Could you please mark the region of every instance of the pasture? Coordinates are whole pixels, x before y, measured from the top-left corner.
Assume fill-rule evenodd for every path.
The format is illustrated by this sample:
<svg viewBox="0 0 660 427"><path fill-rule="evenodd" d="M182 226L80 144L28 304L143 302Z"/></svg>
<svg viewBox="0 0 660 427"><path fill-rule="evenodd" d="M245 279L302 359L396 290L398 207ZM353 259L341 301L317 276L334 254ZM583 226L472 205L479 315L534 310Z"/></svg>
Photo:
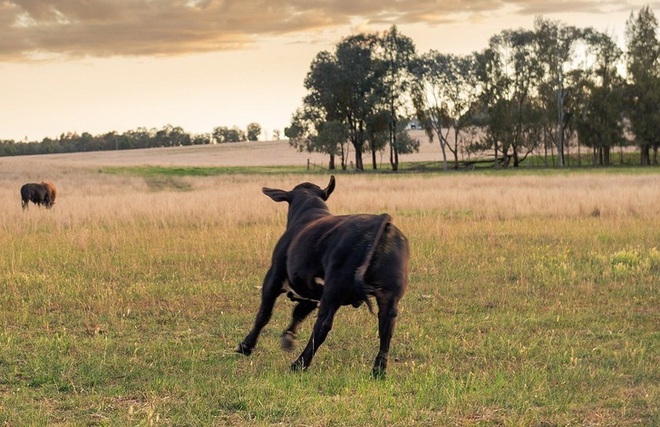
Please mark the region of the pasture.
<svg viewBox="0 0 660 427"><path fill-rule="evenodd" d="M659 425L660 373L660 172L657 168L616 173L591 172L370 174L356 175L337 173L337 187L327 203L334 214L389 212L411 242L410 280L393 337L387 379L374 381L370 374L378 343L377 318L365 308L342 308L308 372L292 373L288 368L308 338L314 318L304 322L294 354L281 351L279 336L288 323L293 305L282 297L250 358L232 352L251 327L260 297L260 288L274 245L286 224L286 207L261 194L261 186L289 189L303 180L326 185L328 173L305 173L292 168L265 173L172 174L123 171L121 167L150 163L168 166L209 166L191 160L174 164L148 153L139 162L127 151L106 160L99 154L0 158L0 425L10 425L298 426L575 425ZM21 210L19 188L24 182L51 180L59 187L55 208Z"/></svg>

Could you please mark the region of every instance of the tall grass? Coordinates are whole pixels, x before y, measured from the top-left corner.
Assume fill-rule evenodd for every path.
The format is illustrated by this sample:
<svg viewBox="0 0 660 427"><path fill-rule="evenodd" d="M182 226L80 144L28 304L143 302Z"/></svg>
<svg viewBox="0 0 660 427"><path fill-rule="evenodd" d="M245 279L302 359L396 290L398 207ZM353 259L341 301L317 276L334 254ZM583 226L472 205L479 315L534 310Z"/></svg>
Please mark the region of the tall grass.
<svg viewBox="0 0 660 427"><path fill-rule="evenodd" d="M334 213L390 212L412 243L410 286L402 302L386 381L373 381L369 374L377 349L377 319L364 309L343 308L308 373L292 374L287 367L294 356L279 350L279 334L286 326L292 306L282 298L252 357L246 358L231 351L250 328L259 302L260 286L273 247L286 223L286 207L261 195L261 186L289 188L305 179L324 185L328 177L316 174L172 176L155 185L146 177L35 163L0 174L0 425L381 425L658 425L659 352L660 176L656 174L614 175L593 174L488 176L483 174L341 176L328 204ZM60 187L55 208L21 211L18 189L24 180L40 180L46 174ZM300 331L301 346L310 334L311 318Z"/></svg>

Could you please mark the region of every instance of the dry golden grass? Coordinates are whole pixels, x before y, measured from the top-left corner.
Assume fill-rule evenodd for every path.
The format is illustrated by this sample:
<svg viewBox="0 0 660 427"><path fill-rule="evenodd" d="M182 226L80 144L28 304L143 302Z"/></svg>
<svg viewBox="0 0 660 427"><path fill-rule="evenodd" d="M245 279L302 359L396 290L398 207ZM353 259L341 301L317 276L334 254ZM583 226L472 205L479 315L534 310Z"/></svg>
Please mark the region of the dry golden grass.
<svg viewBox="0 0 660 427"><path fill-rule="evenodd" d="M490 220L531 216L561 218L574 218L596 216L607 218L635 217L654 218L660 215L660 174L614 174L592 173L538 175L516 174L493 175L489 174L452 173L416 175L340 175L337 190L330 201L331 208L337 213L366 212L387 212L451 217L459 216ZM261 186L268 186L289 189L302 180L308 180L322 185L327 182L327 175L224 175L208 177L167 177L155 188L145 177L100 173L101 159L94 155L83 161L77 154L0 159L0 204L3 208L3 224L13 224L19 218L45 214L45 210L32 205L27 214L20 211L20 186L26 182L54 181L58 188L58 200L50 215L62 224L76 225L86 221L128 220L145 217L161 220L172 217L194 218L198 221L244 220L248 217L270 216L284 210L275 208L270 200L261 194ZM115 153L109 161L113 166L138 164L145 154L127 151ZM196 155L186 159L186 166L196 166ZM154 157L152 164L168 164Z"/></svg>
<svg viewBox="0 0 660 427"><path fill-rule="evenodd" d="M129 166L144 165L185 167L298 165L303 172L308 159L318 164L327 164L327 156L316 153L300 153L289 147L286 141L270 141L201 146L0 158L0 204L3 208L5 220L15 219L20 213L19 188L25 182L53 181L59 189L58 201L51 215L64 222L75 223L85 219L113 219L152 215L157 218L180 215L187 217L194 216L200 221L211 218L252 215L271 215L274 209L260 191L261 186L290 188L303 179L300 175L278 175L265 177L256 175L234 175L197 178L191 177L165 177L158 187L141 177L98 173L103 166ZM494 175L463 173L450 173L413 176L345 175L340 178L338 190L330 201L335 212L354 212L359 211L420 212L426 215L461 216L488 219L504 219L525 216L560 217L587 217L591 215L612 218L631 216L657 217L660 213L660 174L613 174L593 173L528 175L505 173ZM412 135L423 141L419 153L401 157L405 161L435 161L441 157L436 143L430 144L421 130ZM328 177L315 175L306 178L323 185ZM39 211L32 205L30 211Z"/></svg>

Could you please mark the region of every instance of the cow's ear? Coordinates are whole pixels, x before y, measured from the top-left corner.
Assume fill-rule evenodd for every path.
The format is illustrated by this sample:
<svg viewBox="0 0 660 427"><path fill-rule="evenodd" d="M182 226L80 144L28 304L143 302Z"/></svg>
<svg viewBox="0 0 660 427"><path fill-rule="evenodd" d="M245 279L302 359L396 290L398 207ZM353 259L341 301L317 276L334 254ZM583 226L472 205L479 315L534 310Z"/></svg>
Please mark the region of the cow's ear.
<svg viewBox="0 0 660 427"><path fill-rule="evenodd" d="M290 200L290 192L282 190L263 187L262 189L263 193L269 197L276 202L280 202L284 201L289 202Z"/></svg>
<svg viewBox="0 0 660 427"><path fill-rule="evenodd" d="M334 175L331 175L330 180L328 185L323 191L323 199L324 201L328 199L330 195L334 190L335 186L335 179Z"/></svg>

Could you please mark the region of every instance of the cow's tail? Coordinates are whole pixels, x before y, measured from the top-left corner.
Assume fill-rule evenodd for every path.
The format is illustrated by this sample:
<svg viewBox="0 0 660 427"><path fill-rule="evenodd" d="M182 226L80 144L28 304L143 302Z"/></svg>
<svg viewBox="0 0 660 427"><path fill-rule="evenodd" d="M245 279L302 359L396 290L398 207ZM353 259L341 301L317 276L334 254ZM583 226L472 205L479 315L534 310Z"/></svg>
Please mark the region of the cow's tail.
<svg viewBox="0 0 660 427"><path fill-rule="evenodd" d="M380 242L385 231L390 224L392 220L391 216L388 214L380 214L380 222L376 234L366 255L362 264L357 269L354 277L356 286L363 300L366 304L370 312L374 314L373 306L368 295L373 293L374 289L364 281L368 269L371 264L374 254Z"/></svg>

